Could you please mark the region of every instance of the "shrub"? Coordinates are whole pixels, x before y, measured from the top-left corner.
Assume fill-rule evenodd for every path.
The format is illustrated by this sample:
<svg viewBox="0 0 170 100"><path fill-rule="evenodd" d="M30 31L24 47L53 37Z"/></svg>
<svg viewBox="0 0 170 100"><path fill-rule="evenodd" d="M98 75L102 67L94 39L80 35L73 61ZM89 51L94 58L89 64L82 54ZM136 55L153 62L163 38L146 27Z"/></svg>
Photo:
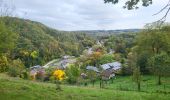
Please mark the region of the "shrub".
<svg viewBox="0 0 170 100"><path fill-rule="evenodd" d="M6 56L0 56L0 72L6 72L8 69L8 61Z"/></svg>
<svg viewBox="0 0 170 100"><path fill-rule="evenodd" d="M24 65L20 59L16 59L18 60L13 60L9 67L8 72L9 75L13 77L21 76L22 72L24 69Z"/></svg>
<svg viewBox="0 0 170 100"><path fill-rule="evenodd" d="M27 70L23 70L25 71L22 71L21 76L21 78L25 79L29 79L29 74Z"/></svg>
<svg viewBox="0 0 170 100"><path fill-rule="evenodd" d="M66 80L69 84L73 84L77 83L78 79L80 76L80 71L78 67L74 65L70 65L66 70L67 80Z"/></svg>

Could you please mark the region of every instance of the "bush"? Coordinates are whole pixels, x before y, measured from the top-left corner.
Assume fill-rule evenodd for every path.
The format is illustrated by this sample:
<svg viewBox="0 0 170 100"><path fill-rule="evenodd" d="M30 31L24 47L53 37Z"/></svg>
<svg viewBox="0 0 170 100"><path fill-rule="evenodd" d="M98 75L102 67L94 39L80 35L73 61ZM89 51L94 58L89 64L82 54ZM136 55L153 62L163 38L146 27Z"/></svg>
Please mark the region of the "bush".
<svg viewBox="0 0 170 100"><path fill-rule="evenodd" d="M66 70L67 81L66 79L66 81L70 84L74 84L78 82L78 78L80 77L80 71L78 67L74 65L70 65Z"/></svg>
<svg viewBox="0 0 170 100"><path fill-rule="evenodd" d="M27 70L23 70L25 71L22 71L21 76L21 78L25 79L29 79L29 74Z"/></svg>
<svg viewBox="0 0 170 100"><path fill-rule="evenodd" d="M17 69L13 67L9 67L8 74L13 77L17 77L18 73Z"/></svg>
<svg viewBox="0 0 170 100"><path fill-rule="evenodd" d="M13 77L21 76L22 73L25 67L24 66L24 65L20 59L16 59L18 60L13 60L9 67L8 72L9 75Z"/></svg>
<svg viewBox="0 0 170 100"><path fill-rule="evenodd" d="M8 61L6 56L0 56L0 72L6 72L7 71L9 66L8 65Z"/></svg>
<svg viewBox="0 0 170 100"><path fill-rule="evenodd" d="M132 75L132 68L125 64L123 64L122 68L119 74L124 75L122 76L128 75Z"/></svg>
<svg viewBox="0 0 170 100"><path fill-rule="evenodd" d="M114 61L114 56L111 54L105 54L101 56L99 60L99 64L103 65L102 64L110 63Z"/></svg>

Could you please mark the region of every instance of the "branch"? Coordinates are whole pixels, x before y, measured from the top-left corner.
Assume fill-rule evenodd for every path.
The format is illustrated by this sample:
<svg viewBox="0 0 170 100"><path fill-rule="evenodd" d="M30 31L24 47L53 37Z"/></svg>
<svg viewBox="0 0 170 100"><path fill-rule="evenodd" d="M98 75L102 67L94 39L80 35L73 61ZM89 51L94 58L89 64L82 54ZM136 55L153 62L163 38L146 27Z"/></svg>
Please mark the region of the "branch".
<svg viewBox="0 0 170 100"><path fill-rule="evenodd" d="M163 11L169 6L170 6L169 2L165 7L164 7L158 12L154 14L153 15L153 16L157 15Z"/></svg>
<svg viewBox="0 0 170 100"><path fill-rule="evenodd" d="M159 14L165 10L167 9L166 13L165 14L162 18L157 21L156 22L160 23L160 27L166 20L167 16L170 11L170 0L169 0L166 6L165 6L158 12L153 15L154 16Z"/></svg>
<svg viewBox="0 0 170 100"><path fill-rule="evenodd" d="M163 19L165 20L170 10L170 7L169 7L166 13L160 20L164 20Z"/></svg>

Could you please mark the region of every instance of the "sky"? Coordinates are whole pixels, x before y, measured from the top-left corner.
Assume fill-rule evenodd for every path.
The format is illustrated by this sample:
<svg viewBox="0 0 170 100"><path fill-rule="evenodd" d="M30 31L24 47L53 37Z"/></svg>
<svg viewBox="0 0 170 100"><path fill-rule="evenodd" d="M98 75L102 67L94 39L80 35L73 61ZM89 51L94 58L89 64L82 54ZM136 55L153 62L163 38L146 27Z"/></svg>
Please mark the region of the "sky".
<svg viewBox="0 0 170 100"><path fill-rule="evenodd" d="M158 14L160 15L153 16L153 14L157 13L160 9L164 7L168 1L169 0L153 0L153 4L151 6L147 7L141 7L137 10L132 10L130 11L121 7L125 4L122 2L116 5L111 4L106 4L105 5L104 0L5 0L8 4L16 6L15 7L15 16L22 18L40 22L50 27L60 30L70 31L81 30L108 30L123 29L142 28L145 24L153 22L160 19L165 13L165 12ZM167 22L170 22L170 17L167 17ZM125 0L120 0L123 1L127 1Z"/></svg>

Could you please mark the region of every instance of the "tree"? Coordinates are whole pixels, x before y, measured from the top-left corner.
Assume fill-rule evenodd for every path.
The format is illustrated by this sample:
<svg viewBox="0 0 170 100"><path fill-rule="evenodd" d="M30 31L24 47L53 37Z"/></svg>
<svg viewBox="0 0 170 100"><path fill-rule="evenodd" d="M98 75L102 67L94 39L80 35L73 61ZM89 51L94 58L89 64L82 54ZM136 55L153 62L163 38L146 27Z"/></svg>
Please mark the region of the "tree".
<svg viewBox="0 0 170 100"><path fill-rule="evenodd" d="M20 76L21 77L22 72L25 68L25 67L21 60L19 59L15 60L13 60L11 64L8 66L10 66L8 70L8 74L11 76L15 77Z"/></svg>
<svg viewBox="0 0 170 100"><path fill-rule="evenodd" d="M0 23L0 54L9 52L11 50L14 48L15 44L16 41L18 36L17 35L16 33L12 32L10 28L7 28L3 22L1 20Z"/></svg>
<svg viewBox="0 0 170 100"><path fill-rule="evenodd" d="M39 55L40 54L36 51L33 51L33 53L32 51L30 55L32 59L32 64L33 66L36 62L37 64L37 59Z"/></svg>
<svg viewBox="0 0 170 100"><path fill-rule="evenodd" d="M147 30L143 32L138 35L137 39L138 53L141 52L139 53L147 52L151 54L152 55L160 53L162 51L168 51L170 48L169 44L170 40L170 35L169 31L165 31L157 29L152 30L154 29L150 30Z"/></svg>
<svg viewBox="0 0 170 100"><path fill-rule="evenodd" d="M99 64L103 65L102 64L110 63L114 61L114 56L111 54L106 54L102 55L99 59Z"/></svg>
<svg viewBox="0 0 170 100"><path fill-rule="evenodd" d="M142 3L142 6L146 7L150 5L151 5L153 0L127 0L129 1L125 1L125 6L124 4L123 8L127 8L129 10L136 9L140 8L138 7L139 3ZM105 3L110 3L110 2L114 4L120 3L118 2L121 0L104 0Z"/></svg>
<svg viewBox="0 0 170 100"><path fill-rule="evenodd" d="M140 67L135 67L133 70L133 81L137 84L138 90L139 92L141 89L141 76Z"/></svg>
<svg viewBox="0 0 170 100"><path fill-rule="evenodd" d="M0 0L0 17L3 16L12 16L15 9L15 6L7 4L4 0Z"/></svg>
<svg viewBox="0 0 170 100"><path fill-rule="evenodd" d="M139 8L139 4L143 3L142 4L142 6L146 7L150 6L153 2L155 0L126 0L128 1L123 0L125 1L125 5L122 7L129 10L138 9ZM166 11L164 16L159 20L157 21L163 21L164 22L165 21L167 16L170 11L170 0L169 0L166 5L155 14L153 15L156 15L164 11ZM116 4L120 2L120 0L104 0L105 3L111 3Z"/></svg>
<svg viewBox="0 0 170 100"><path fill-rule="evenodd" d="M66 75L64 71L62 70L58 70L58 69L54 71L53 75L56 81L55 80L56 86L56 90L61 90L60 83L61 81L65 79Z"/></svg>
<svg viewBox="0 0 170 100"><path fill-rule="evenodd" d="M158 85L161 85L161 77L164 76L169 76L170 74L170 55L169 55L165 52L161 52L160 54L156 54L149 59L149 64L154 74L158 76Z"/></svg>
<svg viewBox="0 0 170 100"><path fill-rule="evenodd" d="M8 60L6 56L0 56L0 72L6 72L8 70L8 66L9 64Z"/></svg>
<svg viewBox="0 0 170 100"><path fill-rule="evenodd" d="M92 70L88 70L87 75L91 82L92 82L94 88L94 85L97 79L97 73L96 72Z"/></svg>
<svg viewBox="0 0 170 100"><path fill-rule="evenodd" d="M74 65L70 65L66 70L66 74L68 78L67 79L68 83L73 84L77 83L78 79L80 75L80 70L78 66Z"/></svg>
<svg viewBox="0 0 170 100"><path fill-rule="evenodd" d="M137 38L136 51L138 55L138 66L140 66L140 69L147 66L147 68L152 69L150 70L158 76L158 84L161 84L160 78L163 76L162 73L165 74L170 73L165 71L170 70L170 68L165 66L169 66L169 65L166 60L167 59L169 58L165 55L168 55L169 57L170 49L170 35L169 31L170 27L166 26L166 29L165 27L161 27L161 29L158 28L146 30L142 33L139 34ZM144 58L143 55L146 55ZM149 63L149 66L146 64ZM163 51L163 55L162 53ZM166 70L165 69L166 67Z"/></svg>
<svg viewBox="0 0 170 100"><path fill-rule="evenodd" d="M3 22L1 20L0 22L0 72L2 72L7 71L8 67L9 60L7 56L9 56L11 52L15 46L16 41L18 36L16 33L12 32L10 28L7 28Z"/></svg>
<svg viewBox="0 0 170 100"><path fill-rule="evenodd" d="M141 76L140 67L138 67L137 62L137 53L135 51L136 48L133 48L131 53L129 53L128 58L128 63L131 68L132 68L133 72L133 78L132 76L133 81L137 84L138 90L139 92L141 88Z"/></svg>
<svg viewBox="0 0 170 100"><path fill-rule="evenodd" d="M95 66L99 66L99 60L102 55L102 53L97 51L98 52L93 52L90 56L89 58L92 65L93 64Z"/></svg>

